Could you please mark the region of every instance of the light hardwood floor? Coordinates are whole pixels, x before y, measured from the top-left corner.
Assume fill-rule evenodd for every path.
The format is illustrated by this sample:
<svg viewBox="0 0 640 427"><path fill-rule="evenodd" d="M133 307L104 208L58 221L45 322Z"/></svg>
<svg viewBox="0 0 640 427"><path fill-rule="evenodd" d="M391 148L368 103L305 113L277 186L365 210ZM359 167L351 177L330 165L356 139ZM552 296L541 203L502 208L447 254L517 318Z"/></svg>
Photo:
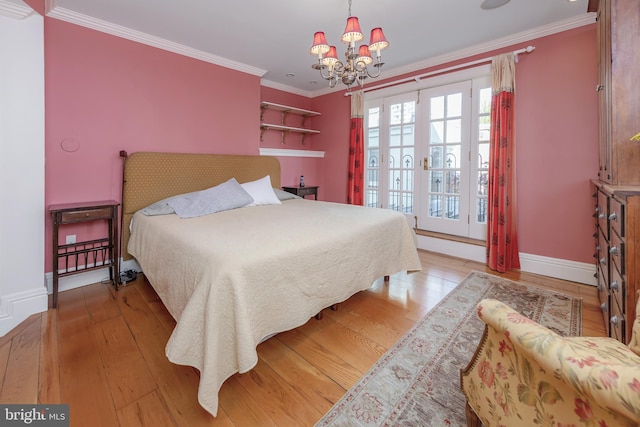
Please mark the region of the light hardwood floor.
<svg viewBox="0 0 640 427"><path fill-rule="evenodd" d="M368 290L357 294L341 305L337 311L325 310L323 320L311 319L301 327L275 336L258 346L259 362L251 372L233 375L221 388L218 416L214 419L197 404L198 373L192 368L172 364L165 358L164 347L175 323L151 287L141 278L116 292L108 284L96 284L60 293L58 309L32 316L11 332L0 339L0 364L3 375L0 391L0 403L70 403L71 426L311 426L402 336L472 270L491 272L482 264L420 250L423 271L409 275L399 274L392 276L387 286L380 279ZM513 272L502 276L525 283L552 289L583 298L583 335L604 336L604 330L595 288L536 275Z"/></svg>

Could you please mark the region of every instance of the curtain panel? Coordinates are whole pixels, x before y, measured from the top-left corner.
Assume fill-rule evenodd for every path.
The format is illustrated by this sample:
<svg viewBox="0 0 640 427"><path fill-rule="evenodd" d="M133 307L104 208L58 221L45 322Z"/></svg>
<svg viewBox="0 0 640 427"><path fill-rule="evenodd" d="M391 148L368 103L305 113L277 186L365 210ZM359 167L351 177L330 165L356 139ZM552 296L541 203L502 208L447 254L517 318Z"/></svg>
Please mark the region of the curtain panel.
<svg viewBox="0 0 640 427"><path fill-rule="evenodd" d="M351 115L349 145L347 203L355 205L363 205L364 166L364 97L362 91L354 92L351 97Z"/></svg>
<svg viewBox="0 0 640 427"><path fill-rule="evenodd" d="M515 56L512 52L494 57L491 64L493 82L492 87L489 182L488 199L487 240L486 244L487 252L487 266L493 270L503 272L520 268L517 233L515 155L515 125L514 121L515 93Z"/></svg>

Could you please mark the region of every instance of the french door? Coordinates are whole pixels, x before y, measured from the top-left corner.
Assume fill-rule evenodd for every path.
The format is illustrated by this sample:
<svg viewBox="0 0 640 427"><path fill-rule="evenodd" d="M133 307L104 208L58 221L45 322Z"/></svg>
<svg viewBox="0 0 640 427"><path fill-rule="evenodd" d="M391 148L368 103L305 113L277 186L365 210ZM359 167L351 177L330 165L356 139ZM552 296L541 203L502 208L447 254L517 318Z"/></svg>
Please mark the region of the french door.
<svg viewBox="0 0 640 427"><path fill-rule="evenodd" d="M366 205L397 210L410 216L419 229L479 239L486 239L486 216L491 90L488 78L484 76L377 99L365 99L366 171Z"/></svg>
<svg viewBox="0 0 640 427"><path fill-rule="evenodd" d="M414 182L416 170L415 162L416 152L416 94L386 98L377 102L369 104L365 110L366 148L365 160L367 167L367 175L365 204L369 206L387 208L401 212L413 218L415 206L415 195Z"/></svg>

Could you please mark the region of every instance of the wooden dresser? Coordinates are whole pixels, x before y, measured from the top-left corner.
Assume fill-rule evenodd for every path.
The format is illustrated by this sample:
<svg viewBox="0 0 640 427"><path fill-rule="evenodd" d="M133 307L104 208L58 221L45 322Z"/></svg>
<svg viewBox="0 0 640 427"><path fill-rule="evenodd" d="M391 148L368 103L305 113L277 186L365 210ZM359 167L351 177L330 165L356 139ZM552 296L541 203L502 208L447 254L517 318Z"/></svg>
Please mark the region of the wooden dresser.
<svg viewBox="0 0 640 427"><path fill-rule="evenodd" d="M599 179L593 181L594 191L596 232L594 236L596 241L596 275L603 318L609 335L625 343L630 339L636 304L636 294L640 286L640 142L630 139L640 131L640 80L637 73L640 68L640 56L637 52L638 36L640 32L640 0L589 0L588 12L597 12L598 53L599 60L597 92L599 104Z"/></svg>
<svg viewBox="0 0 640 427"><path fill-rule="evenodd" d="M640 242L638 238L640 234L640 186L613 186L594 179L595 193L594 191L596 227L596 250L595 255L597 267L596 277L603 318L608 335L625 343L629 341L635 316L636 294L640 287Z"/></svg>

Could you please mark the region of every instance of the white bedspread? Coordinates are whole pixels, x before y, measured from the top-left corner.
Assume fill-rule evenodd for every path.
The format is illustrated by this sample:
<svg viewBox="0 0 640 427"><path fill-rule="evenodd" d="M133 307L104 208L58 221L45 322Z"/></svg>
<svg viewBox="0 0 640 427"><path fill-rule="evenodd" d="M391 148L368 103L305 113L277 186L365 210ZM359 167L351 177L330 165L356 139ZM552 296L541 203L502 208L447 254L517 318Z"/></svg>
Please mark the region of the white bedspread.
<svg viewBox="0 0 640 427"><path fill-rule="evenodd" d="M236 372L246 373L257 364L256 346L264 337L300 326L324 308L347 299L356 292L369 288L377 278L401 271L421 270L413 232L402 214L387 210L300 199L276 205L247 207L191 219L181 219L176 215L147 217L139 212L134 215L128 250L137 260L154 288L177 323L166 347L166 355L173 363L192 366L201 371L198 399L202 407L215 416L218 408L218 391L225 380Z"/></svg>

